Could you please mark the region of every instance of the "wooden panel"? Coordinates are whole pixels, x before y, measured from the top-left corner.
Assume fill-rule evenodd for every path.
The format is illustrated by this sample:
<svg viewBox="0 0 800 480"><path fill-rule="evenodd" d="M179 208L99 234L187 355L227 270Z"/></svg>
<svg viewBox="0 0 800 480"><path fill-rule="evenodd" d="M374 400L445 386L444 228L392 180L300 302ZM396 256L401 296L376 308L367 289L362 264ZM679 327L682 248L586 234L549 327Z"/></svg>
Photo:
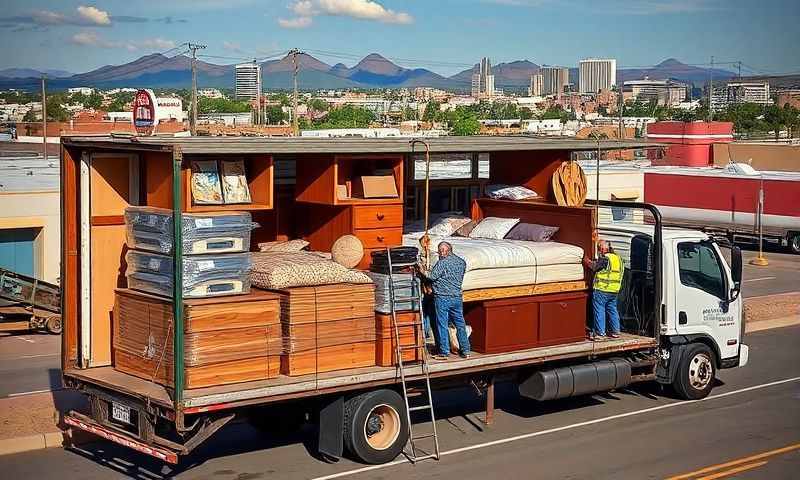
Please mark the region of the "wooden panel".
<svg viewBox="0 0 800 480"><path fill-rule="evenodd" d="M472 348L479 353L500 353L530 348L536 346L538 341L538 318L539 312L537 302L529 297L509 300L499 300L487 302L468 308L465 316L468 323L474 329L470 339Z"/></svg>
<svg viewBox="0 0 800 480"><path fill-rule="evenodd" d="M472 207L472 219L481 219L487 217L520 218L521 222L560 227L553 239L555 241L575 245L583 248L586 255L593 255L594 209L587 207L569 207L533 202L488 199L482 198L474 201Z"/></svg>
<svg viewBox="0 0 800 480"><path fill-rule="evenodd" d="M79 191L78 186L77 163L80 158L80 153L77 149L61 146L61 203L62 207L61 216L61 271L60 282L63 302L62 317L63 330L62 337L62 370L77 365L77 345L79 321L79 306L78 281L79 277L78 256L78 205Z"/></svg>
<svg viewBox="0 0 800 480"><path fill-rule="evenodd" d="M284 322L282 330L284 343L284 352L291 353L312 350L326 347L374 340L376 335L374 316L369 316L358 318L347 318L322 322L294 324Z"/></svg>
<svg viewBox="0 0 800 480"><path fill-rule="evenodd" d="M335 284L313 287L298 287L281 290L281 321L285 324L315 323L350 318L372 317L374 313L374 284Z"/></svg>
<svg viewBox="0 0 800 480"><path fill-rule="evenodd" d="M549 151L500 151L491 153L490 183L497 184L523 185L535 191L543 198L549 201L554 201L551 183L552 174L562 162L569 159L569 151L551 150Z"/></svg>
<svg viewBox="0 0 800 480"><path fill-rule="evenodd" d="M144 188L145 192L145 200L147 205L156 207L172 209L172 154L160 152L146 152L142 154L142 162L145 174Z"/></svg>
<svg viewBox="0 0 800 480"><path fill-rule="evenodd" d="M395 334L391 315L375 313L376 341L376 364L380 366L394 366L397 362ZM397 313L397 322L401 346L409 346L422 344L421 326L416 324L420 321L418 314L414 312ZM403 362L419 361L423 353L421 349L407 349L402 352Z"/></svg>
<svg viewBox="0 0 800 480"><path fill-rule="evenodd" d="M340 199L334 195L334 204L343 205L349 204L354 205L377 204L398 204L402 205L404 196L403 165L403 155L336 155L334 160L336 184L343 185L348 181L352 183L356 182L358 177L364 175L375 175L375 169L391 169L398 194L397 198L384 198L366 199L360 198ZM336 188L335 184L332 188Z"/></svg>
<svg viewBox="0 0 800 480"><path fill-rule="evenodd" d="M302 202L316 203L334 205L335 191L334 185L336 181L333 155L327 154L319 154L317 155L301 155L297 157L296 168L296 201Z"/></svg>
<svg viewBox="0 0 800 480"><path fill-rule="evenodd" d="M353 206L353 226L357 229L367 229L391 227L403 227L403 209L402 205L391 205L365 206Z"/></svg>
<svg viewBox="0 0 800 480"><path fill-rule="evenodd" d="M379 249L398 246L402 244L402 230L399 228L386 228L380 229L354 230L353 234L361 240L362 244L365 249Z"/></svg>
<svg viewBox="0 0 800 480"><path fill-rule="evenodd" d="M130 192L129 171L129 156L116 156L112 157L93 155L91 162L90 184L91 198L90 216L118 216L124 213L124 209L129 205Z"/></svg>
<svg viewBox="0 0 800 480"><path fill-rule="evenodd" d="M257 301L215 304L205 305L201 304L197 305L187 304L186 311L185 331L189 333L194 332L203 332L227 329L251 327L260 327L270 325L276 325L280 323L280 304L278 298Z"/></svg>
<svg viewBox="0 0 800 480"><path fill-rule="evenodd" d="M463 302L476 302L476 301L510 298L555 293L577 291L586 291L588 287L587 281L581 280L580 281L562 282L505 287L499 287L470 290L463 292Z"/></svg>
<svg viewBox="0 0 800 480"><path fill-rule="evenodd" d="M281 359L281 373L291 376L302 375L354 368L366 367L375 365L375 341L373 341L323 347L312 351L288 354L283 355Z"/></svg>
<svg viewBox="0 0 800 480"><path fill-rule="evenodd" d="M297 205L297 218L303 220L296 222L299 236L310 242L311 250L329 252L336 239L352 232L352 213L350 208L301 203Z"/></svg>
<svg viewBox="0 0 800 480"><path fill-rule="evenodd" d="M91 228L91 286L92 303L91 322L91 366L107 365L111 364L111 327L114 303L114 289L127 285L124 275L126 266L124 256L126 250L125 225L95 226Z"/></svg>
<svg viewBox="0 0 800 480"><path fill-rule="evenodd" d="M540 304L539 327L539 345L554 345L585 340L587 305L587 293L565 294L551 296Z"/></svg>
<svg viewBox="0 0 800 480"><path fill-rule="evenodd" d="M400 335L403 336L414 335L416 330L421 330L421 326L416 324L422 321L417 312L404 312L396 314L397 318L397 323ZM377 335L386 336L394 336L394 328L392 324L392 316L388 314L375 313L375 327Z"/></svg>

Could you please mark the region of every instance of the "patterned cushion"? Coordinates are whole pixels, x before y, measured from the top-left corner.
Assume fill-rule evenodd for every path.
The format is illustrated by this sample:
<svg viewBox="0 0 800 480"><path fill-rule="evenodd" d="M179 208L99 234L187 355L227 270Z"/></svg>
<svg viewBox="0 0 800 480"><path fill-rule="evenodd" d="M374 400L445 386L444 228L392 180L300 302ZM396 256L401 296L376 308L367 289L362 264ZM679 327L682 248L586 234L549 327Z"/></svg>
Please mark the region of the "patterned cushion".
<svg viewBox="0 0 800 480"><path fill-rule="evenodd" d="M462 215L448 215L440 218L429 228L428 232L430 235L443 236L451 236L457 230L464 225L470 222L470 218Z"/></svg>
<svg viewBox="0 0 800 480"><path fill-rule="evenodd" d="M281 289L300 286L310 286L340 283L372 283L371 279L365 273L355 270L351 270L315 252L258 252L252 254L253 267L251 271L251 281L254 286L264 289Z"/></svg>
<svg viewBox="0 0 800 480"><path fill-rule="evenodd" d="M468 237L473 238L503 239L514 226L521 221L519 218L486 217L480 221L470 233Z"/></svg>
<svg viewBox="0 0 800 480"><path fill-rule="evenodd" d="M295 240L283 241L264 242L258 244L259 250L262 252L296 252L301 251L309 245L309 242L301 239L293 239Z"/></svg>

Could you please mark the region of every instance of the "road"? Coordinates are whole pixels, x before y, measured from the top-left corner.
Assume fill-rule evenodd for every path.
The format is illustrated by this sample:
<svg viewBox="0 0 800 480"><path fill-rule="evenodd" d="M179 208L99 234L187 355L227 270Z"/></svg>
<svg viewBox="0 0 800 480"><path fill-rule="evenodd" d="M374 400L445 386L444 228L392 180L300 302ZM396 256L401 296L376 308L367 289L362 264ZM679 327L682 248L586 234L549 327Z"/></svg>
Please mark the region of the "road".
<svg viewBox="0 0 800 480"><path fill-rule="evenodd" d="M0 398L34 392L56 389L61 387L60 350L60 336L46 334L28 333L0 333Z"/></svg>
<svg viewBox="0 0 800 480"><path fill-rule="evenodd" d="M316 478L391 479L440 478L478 479L502 476L506 478L579 479L708 478L733 478L725 472L738 471L736 478L796 478L800 460L800 325L750 334L746 340L751 346L751 364L745 368L721 371L719 383L708 399L698 402L680 402L656 385L645 384L609 394L544 403L521 399L510 384L499 388L495 424L487 428L481 423L480 400L468 389L437 396L438 427L443 454L441 461L429 461L413 466L403 461L371 468L345 459L331 465L311 456L314 434L309 428L285 440L271 440L245 424L231 425L190 456L179 470L174 470L146 456L106 442L93 443L74 450L50 449L0 457L0 469L9 478L61 479L66 477L87 479L132 478L151 480L163 478L239 480L269 478ZM706 472L682 477L694 471Z"/></svg>
<svg viewBox="0 0 800 480"><path fill-rule="evenodd" d="M770 264L764 267L750 265L749 261L758 256L758 251L743 250L743 286L742 293L745 298L780 293L792 292L800 290L800 255L767 251L764 255Z"/></svg>

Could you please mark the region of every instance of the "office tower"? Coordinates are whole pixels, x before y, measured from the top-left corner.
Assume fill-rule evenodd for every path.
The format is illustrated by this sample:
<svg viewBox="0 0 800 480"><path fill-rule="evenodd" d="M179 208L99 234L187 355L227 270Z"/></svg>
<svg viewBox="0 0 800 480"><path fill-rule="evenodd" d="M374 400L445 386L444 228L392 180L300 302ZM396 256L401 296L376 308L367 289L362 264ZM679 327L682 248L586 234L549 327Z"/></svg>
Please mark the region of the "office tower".
<svg viewBox="0 0 800 480"><path fill-rule="evenodd" d="M530 81L529 94L531 96L542 96L544 89L544 78L542 74L537 74L531 75Z"/></svg>
<svg viewBox="0 0 800 480"><path fill-rule="evenodd" d="M239 100L249 100L257 98L261 90L261 70L260 65L253 63L244 63L235 66L235 97Z"/></svg>
<svg viewBox="0 0 800 480"><path fill-rule="evenodd" d="M616 85L616 59L597 59L591 58L579 61L579 93L596 93L602 90L610 90L612 86Z"/></svg>
<svg viewBox="0 0 800 480"><path fill-rule="evenodd" d="M558 95L564 92L569 82L569 69L565 67L553 66L545 66L540 69L540 73L543 78L543 95Z"/></svg>

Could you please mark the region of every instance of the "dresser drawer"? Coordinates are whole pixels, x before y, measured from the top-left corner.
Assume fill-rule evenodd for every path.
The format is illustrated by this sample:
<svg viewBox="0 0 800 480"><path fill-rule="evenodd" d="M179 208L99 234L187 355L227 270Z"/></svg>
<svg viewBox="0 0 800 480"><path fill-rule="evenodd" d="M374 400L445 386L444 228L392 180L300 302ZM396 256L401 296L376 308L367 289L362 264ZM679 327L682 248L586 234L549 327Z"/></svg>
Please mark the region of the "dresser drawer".
<svg viewBox="0 0 800 480"><path fill-rule="evenodd" d="M372 206L353 206L353 220L354 228L359 229L366 229L390 227L402 227L403 221L403 210L402 205L376 205Z"/></svg>
<svg viewBox="0 0 800 480"><path fill-rule="evenodd" d="M393 247L401 245L402 241L402 230L399 228L394 228L390 229L358 229L354 231L354 235L360 239L363 245L364 249L379 249L389 247Z"/></svg>

